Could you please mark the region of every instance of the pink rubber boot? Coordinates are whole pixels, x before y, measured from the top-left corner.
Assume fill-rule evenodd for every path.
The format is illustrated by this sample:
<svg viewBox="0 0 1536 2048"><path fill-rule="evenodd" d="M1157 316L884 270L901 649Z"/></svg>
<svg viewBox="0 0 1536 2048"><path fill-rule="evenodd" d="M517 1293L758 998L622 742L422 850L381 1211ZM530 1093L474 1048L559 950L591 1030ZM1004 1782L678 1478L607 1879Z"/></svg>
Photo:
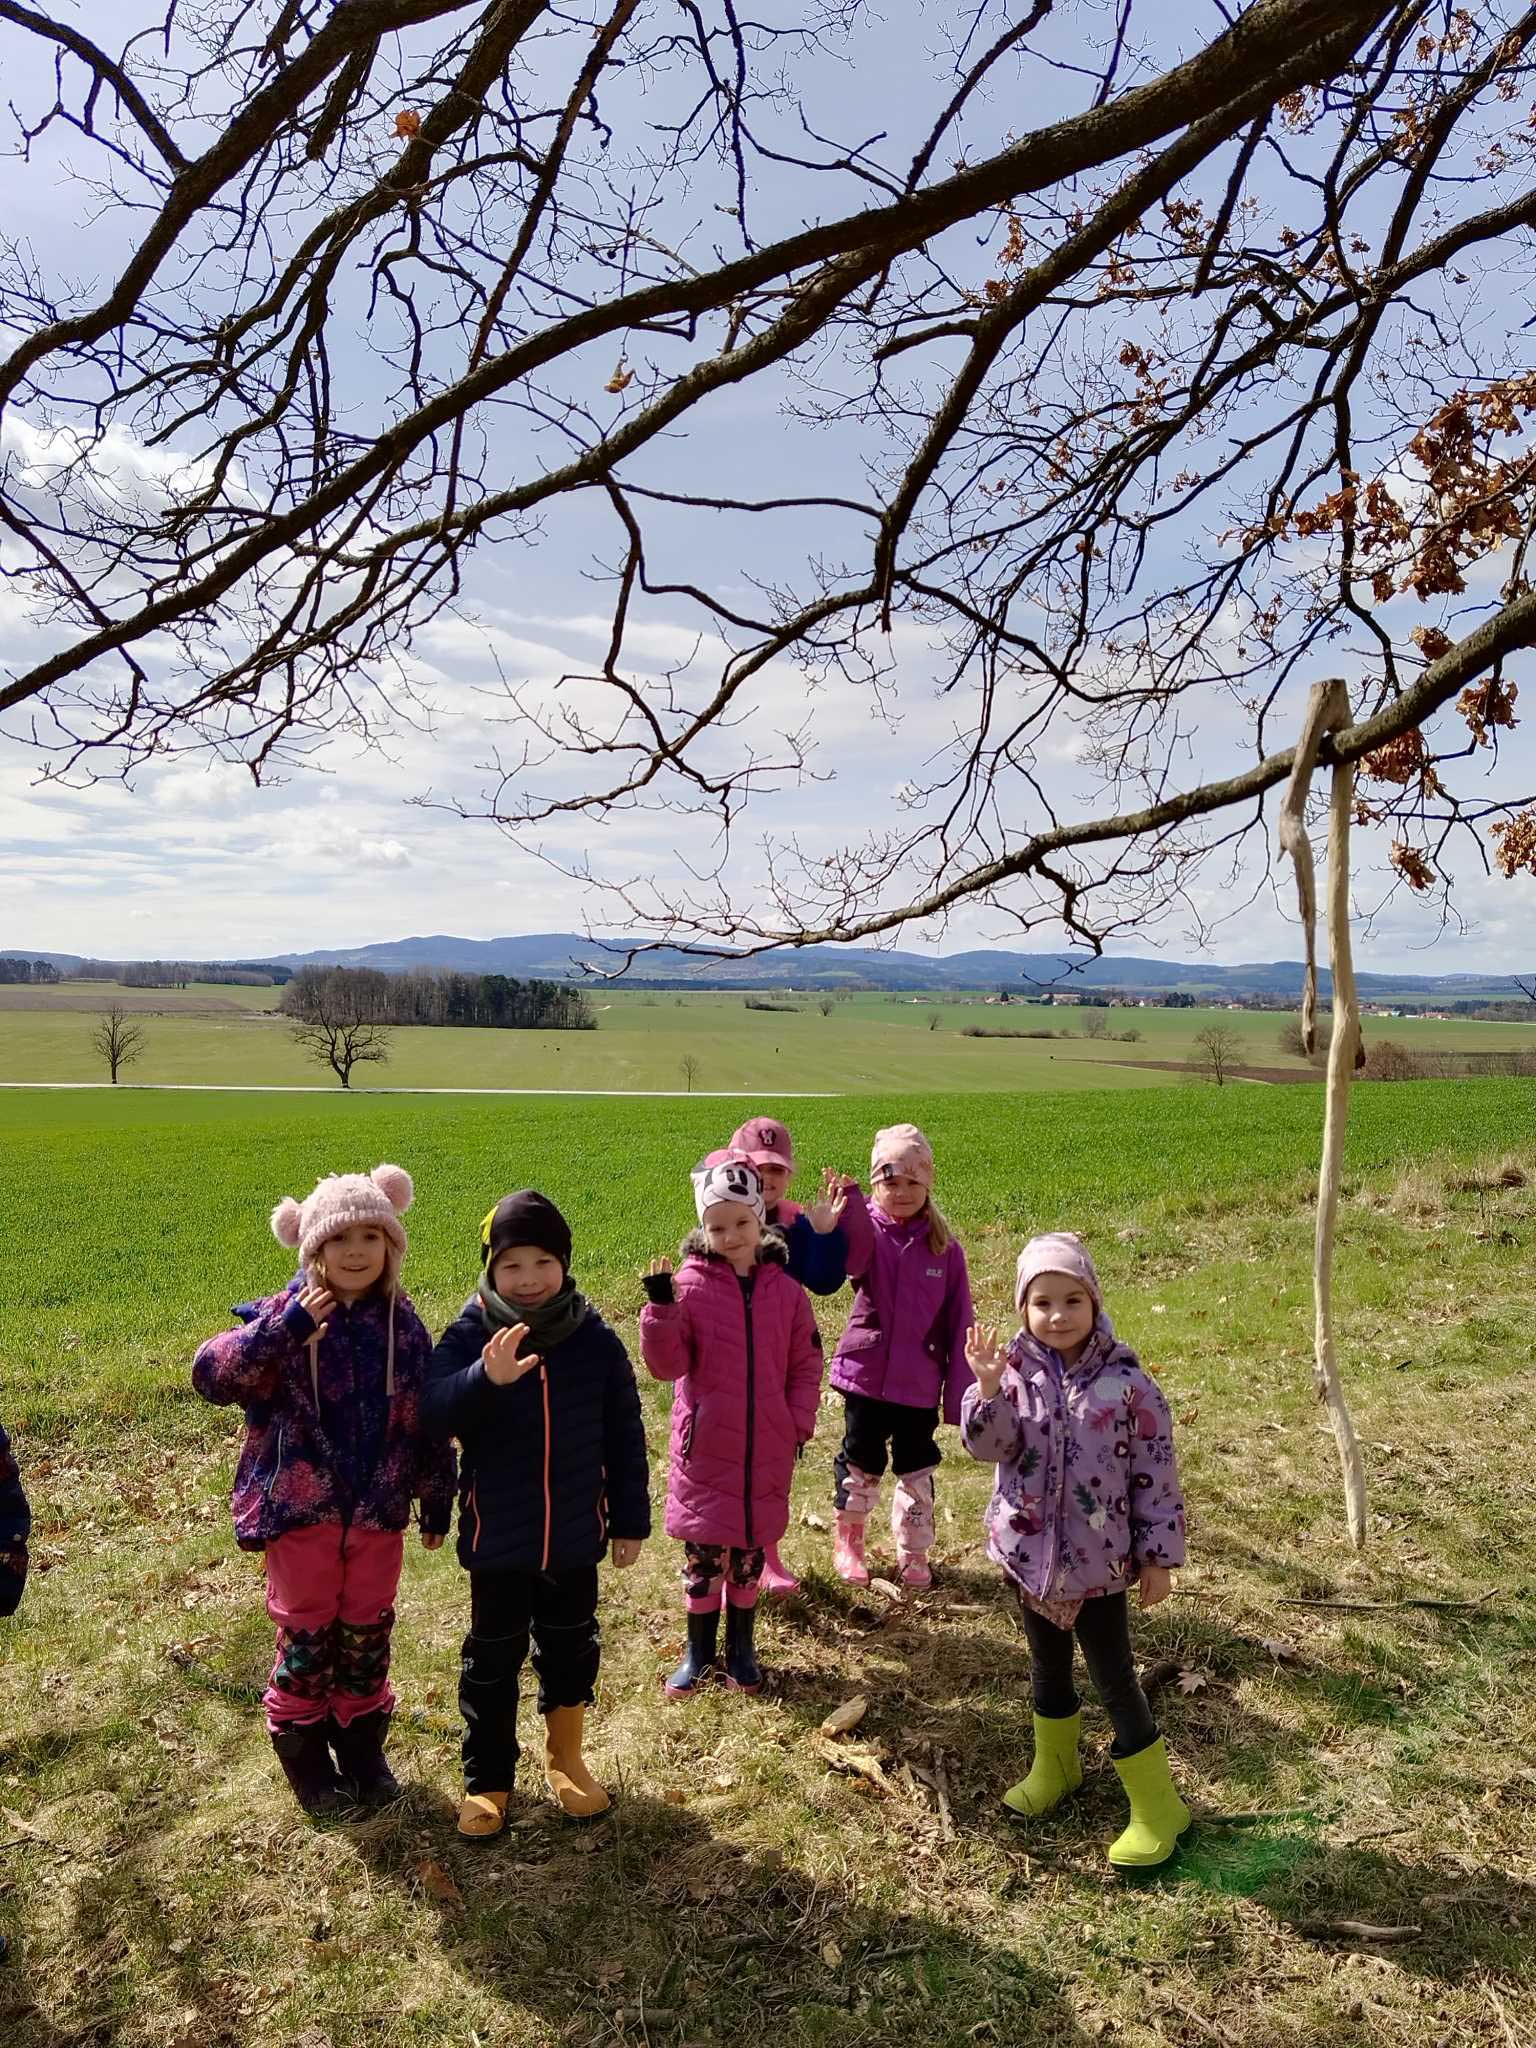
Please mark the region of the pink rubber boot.
<svg viewBox="0 0 1536 2048"><path fill-rule="evenodd" d="M925 1590L932 1584L932 1574L927 1559L935 1538L934 1466L897 1477L892 1507L892 1527L897 1549L901 1580L906 1586Z"/></svg>
<svg viewBox="0 0 1536 2048"><path fill-rule="evenodd" d="M842 1509L836 1516L833 1557L834 1569L840 1578L851 1585L866 1586L870 1583L870 1574L864 1559L865 1517Z"/></svg>
<svg viewBox="0 0 1536 2048"><path fill-rule="evenodd" d="M763 1594L778 1597L788 1597L800 1591L800 1582L784 1565L780 1559L776 1542L764 1545L764 1567L759 1583L760 1590Z"/></svg>

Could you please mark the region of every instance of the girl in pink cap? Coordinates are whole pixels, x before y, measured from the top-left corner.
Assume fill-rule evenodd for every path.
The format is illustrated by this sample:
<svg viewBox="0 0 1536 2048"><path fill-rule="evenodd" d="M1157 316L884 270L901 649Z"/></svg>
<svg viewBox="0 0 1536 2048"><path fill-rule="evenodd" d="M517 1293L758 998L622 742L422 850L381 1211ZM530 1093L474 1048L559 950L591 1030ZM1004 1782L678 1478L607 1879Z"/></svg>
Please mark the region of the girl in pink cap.
<svg viewBox="0 0 1536 2048"><path fill-rule="evenodd" d="M788 1273L811 1293L824 1296L836 1294L846 1282L851 1261L866 1264L872 1230L863 1193L857 1181L824 1168L817 1200L805 1207L787 1198L795 1167L791 1137L785 1124L770 1116L757 1116L737 1127L724 1154L711 1154L711 1160L732 1156L746 1159L758 1170L763 1186L766 1225L783 1233L788 1253ZM765 1543L761 1589L764 1594L786 1597L799 1591L799 1582L782 1562L777 1542Z"/></svg>
<svg viewBox="0 0 1536 2048"><path fill-rule="evenodd" d="M1173 1855L1192 1818L1172 1782L1166 1750L1136 1674L1129 1633L1128 1592L1135 1585L1143 1609L1159 1604L1171 1591L1171 1571L1185 1560L1185 1517L1166 1402L1133 1353L1114 1337L1092 1260L1079 1237L1062 1231L1030 1240L1017 1262L1016 1301L1025 1325L1005 1351L989 1327L969 1332L968 1351L975 1382L963 1398L963 1440L974 1458L996 1463L996 1486L987 1514L988 1546L1017 1599L1031 1654L1035 1749L1029 1774L1003 1795L1005 1804L1023 1818L1044 1816L1081 1785L1080 1710L1072 1678L1075 1637L1115 1732L1110 1758L1127 1794L1132 1820L1108 1851L1111 1865L1124 1872L1157 1868Z"/></svg>
<svg viewBox="0 0 1536 2048"><path fill-rule="evenodd" d="M849 1584L868 1584L864 1531L888 1460L897 1475L891 1520L901 1579L917 1589L932 1584L928 1558L935 1536L934 1475L941 1458L935 1434L940 1420L959 1423L962 1393L972 1380L964 1349L973 1309L965 1253L933 1201L934 1158L922 1130L904 1123L877 1132L872 1151L869 1242L850 1257L850 1276L857 1286L854 1307L833 1359L830 1383L845 1396L845 1434L834 1464L837 1485L834 1569Z"/></svg>
<svg viewBox="0 0 1536 2048"><path fill-rule="evenodd" d="M412 1178L399 1166L380 1165L370 1174L327 1176L303 1203L286 1197L271 1214L274 1236L300 1253L301 1269L283 1292L234 1310L242 1325L206 1341L193 1360L193 1386L210 1402L243 1406L246 1426L231 1499L238 1546L265 1553L268 1613L277 1629L277 1651L263 1704L274 1750L300 1806L310 1813L332 1812L347 1799L378 1806L400 1793L383 1753L394 1701L389 1672L394 1603L413 1500L419 1501L422 1544L437 1549L451 1524L456 1462L451 1446L433 1444L423 1425L421 1397L432 1341L398 1282L407 1239L398 1217L412 1200Z"/></svg>

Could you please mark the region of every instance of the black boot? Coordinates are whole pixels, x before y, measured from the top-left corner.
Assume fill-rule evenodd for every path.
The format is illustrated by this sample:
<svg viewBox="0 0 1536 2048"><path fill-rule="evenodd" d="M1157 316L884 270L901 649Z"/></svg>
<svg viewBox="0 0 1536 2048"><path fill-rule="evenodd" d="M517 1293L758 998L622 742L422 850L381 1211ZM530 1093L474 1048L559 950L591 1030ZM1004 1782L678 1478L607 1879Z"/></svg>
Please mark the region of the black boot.
<svg viewBox="0 0 1536 2048"><path fill-rule="evenodd" d="M390 1712L380 1709L354 1718L344 1729L332 1721L329 1735L336 1758L343 1793L364 1807L381 1807L401 1797L403 1793L384 1756L384 1747L391 1718Z"/></svg>
<svg viewBox="0 0 1536 2048"><path fill-rule="evenodd" d="M756 1607L727 1603L727 1617L725 1658L727 1685L730 1689L750 1693L760 1692L765 1681L755 1654L754 1637Z"/></svg>
<svg viewBox="0 0 1536 2048"><path fill-rule="evenodd" d="M706 1612L689 1612L687 1616L688 1646L683 1661L665 1682L665 1691L668 1698L688 1698L715 1672L720 1611L716 1608Z"/></svg>
<svg viewBox="0 0 1536 2048"><path fill-rule="evenodd" d="M272 1746L296 1799L306 1813L321 1816L336 1813L344 1801L328 1748L326 1726L323 1722L290 1726L271 1733Z"/></svg>

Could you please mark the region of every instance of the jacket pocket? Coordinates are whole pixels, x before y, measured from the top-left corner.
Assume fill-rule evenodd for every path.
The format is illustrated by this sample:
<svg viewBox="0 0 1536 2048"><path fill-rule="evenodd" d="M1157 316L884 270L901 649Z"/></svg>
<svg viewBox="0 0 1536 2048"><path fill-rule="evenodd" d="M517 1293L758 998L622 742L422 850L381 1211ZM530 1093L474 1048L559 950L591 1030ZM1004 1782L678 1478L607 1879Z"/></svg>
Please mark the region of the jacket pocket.
<svg viewBox="0 0 1536 2048"><path fill-rule="evenodd" d="M691 1458L695 1431L698 1418L698 1410L696 1409L690 1414L683 1433L680 1445L680 1455L682 1462L686 1464Z"/></svg>

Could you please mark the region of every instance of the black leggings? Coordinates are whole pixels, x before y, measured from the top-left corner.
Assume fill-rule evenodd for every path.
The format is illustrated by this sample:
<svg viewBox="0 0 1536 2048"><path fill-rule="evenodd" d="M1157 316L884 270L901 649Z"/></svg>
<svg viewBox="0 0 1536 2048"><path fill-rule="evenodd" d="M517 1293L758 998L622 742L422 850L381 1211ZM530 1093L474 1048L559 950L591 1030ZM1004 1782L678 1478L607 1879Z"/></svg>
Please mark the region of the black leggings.
<svg viewBox="0 0 1536 2048"><path fill-rule="evenodd" d="M1074 1637L1081 1647L1090 1676L1112 1724L1115 1737L1112 1754L1124 1758L1148 1747L1157 1738L1158 1728L1136 1674L1130 1639L1127 1594L1121 1594L1085 1599L1072 1630L1059 1628L1020 1599L1018 1603L1030 1650L1034 1710L1044 1718L1059 1719L1072 1715L1080 1705L1073 1679Z"/></svg>
<svg viewBox="0 0 1536 2048"><path fill-rule="evenodd" d="M885 1473L888 1459L898 1478L909 1473L929 1470L942 1462L936 1434L940 1416L936 1407L927 1410L844 1391L845 1433L834 1460L835 1504L840 1511L848 1507L848 1480L850 1467L877 1480Z"/></svg>

